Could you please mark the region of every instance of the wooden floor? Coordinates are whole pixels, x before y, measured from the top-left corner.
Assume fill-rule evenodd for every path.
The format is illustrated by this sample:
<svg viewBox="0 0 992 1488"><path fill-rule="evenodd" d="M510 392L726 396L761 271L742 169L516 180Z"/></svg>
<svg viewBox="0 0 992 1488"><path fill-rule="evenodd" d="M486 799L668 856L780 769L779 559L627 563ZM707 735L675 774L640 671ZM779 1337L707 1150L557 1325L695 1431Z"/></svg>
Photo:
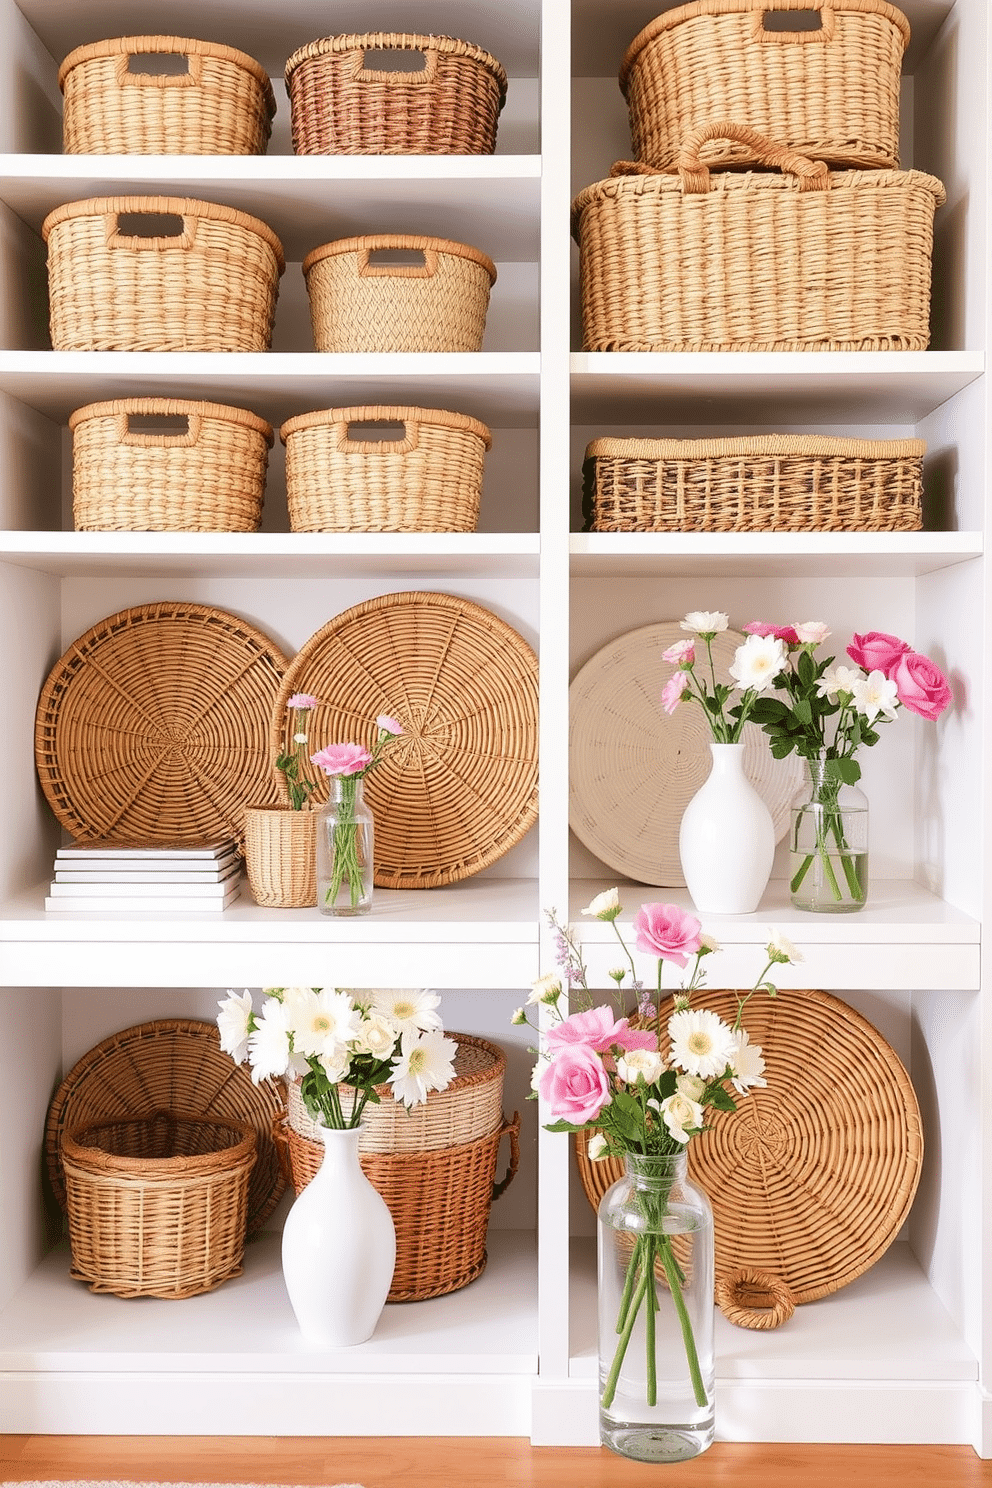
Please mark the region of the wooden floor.
<svg viewBox="0 0 992 1488"><path fill-rule="evenodd" d="M834 1488L843 1484L864 1488L965 1488L992 1483L992 1462L982 1462L968 1447L716 1445L701 1457L680 1466L647 1466L626 1461L600 1449L533 1448L522 1439L462 1438L154 1438L69 1437L0 1435L0 1482L71 1479L318 1485L357 1482L365 1488L483 1488L506 1484L528 1488L602 1488L670 1484L672 1488Z"/></svg>

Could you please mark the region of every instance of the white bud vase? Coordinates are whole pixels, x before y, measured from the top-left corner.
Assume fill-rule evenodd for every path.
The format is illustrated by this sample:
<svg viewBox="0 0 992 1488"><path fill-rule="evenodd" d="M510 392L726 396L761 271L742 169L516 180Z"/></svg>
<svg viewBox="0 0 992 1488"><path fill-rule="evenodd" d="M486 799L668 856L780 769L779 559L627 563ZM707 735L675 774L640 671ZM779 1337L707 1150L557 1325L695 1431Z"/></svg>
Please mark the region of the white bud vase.
<svg viewBox="0 0 992 1488"><path fill-rule="evenodd" d="M696 910L702 913L741 914L755 912L770 876L775 850L775 831L771 813L744 773L744 743L726 744L711 742L712 766L710 775L685 808L679 832L679 853L685 881Z"/></svg>
<svg viewBox="0 0 992 1488"><path fill-rule="evenodd" d="M318 1127L325 1155L315 1177L298 1195L286 1219L281 1247L284 1279L299 1327L307 1341L325 1349L357 1345L372 1336L392 1282L396 1249L394 1222L386 1203L365 1176L358 1159L359 1128L341 1130Z"/></svg>

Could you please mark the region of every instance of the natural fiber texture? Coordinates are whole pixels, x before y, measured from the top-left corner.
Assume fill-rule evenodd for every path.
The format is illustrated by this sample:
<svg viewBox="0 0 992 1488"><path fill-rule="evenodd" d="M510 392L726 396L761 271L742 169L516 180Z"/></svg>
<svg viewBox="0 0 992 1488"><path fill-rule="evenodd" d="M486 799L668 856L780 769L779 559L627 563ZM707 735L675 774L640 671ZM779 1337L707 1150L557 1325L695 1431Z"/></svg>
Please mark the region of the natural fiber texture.
<svg viewBox="0 0 992 1488"><path fill-rule="evenodd" d="M519 1162L519 1117L516 1113L495 1132L471 1142L427 1152L362 1153L359 1159L364 1173L389 1207L396 1231L396 1262L387 1301L421 1301L459 1289L479 1277L487 1264L486 1240L491 1204L511 1183ZM314 1176L323 1158L323 1143L300 1136L284 1121L277 1123L273 1131L286 1160L293 1185L298 1194ZM503 1137L509 1136L511 1152L508 1170L499 1182L494 1182L499 1147Z"/></svg>
<svg viewBox="0 0 992 1488"><path fill-rule="evenodd" d="M923 1139L918 1104L910 1079L894 1051L867 1020L840 1000L819 990L780 990L774 999L760 995L749 1001L744 1022L752 1043L763 1048L767 1089L752 1089L735 1113L707 1112L710 1129L688 1143L689 1173L709 1197L714 1213L717 1276L759 1270L783 1283L798 1304L813 1301L850 1283L870 1268L893 1242L910 1209L922 1169ZM619 1159L590 1162L585 1151L589 1131L577 1138L576 1149L583 1186L593 1207L623 1170ZM705 1006L730 1022L737 1016L737 993L706 989ZM661 1009L664 1026L671 1012L671 1003Z"/></svg>
<svg viewBox="0 0 992 1488"><path fill-rule="evenodd" d="M285 1181L271 1137L272 1119L283 1107L282 1089L269 1080L255 1086L246 1067L237 1065L221 1048L216 1023L190 1019L160 1019L129 1027L101 1041L78 1060L58 1088L48 1110L44 1136L46 1172L60 1206L67 1207L61 1157L63 1133L101 1122L129 1117L144 1118L157 1109L175 1107L188 1115L249 1125L256 1134L256 1159L248 1185L246 1223L249 1236L259 1229L272 1212L284 1191Z"/></svg>
<svg viewBox="0 0 992 1488"><path fill-rule="evenodd" d="M73 1278L88 1282L91 1291L126 1297L186 1298L211 1290L242 1271L249 1174L255 1159L256 1132L246 1124L159 1110L146 1116L102 1121L63 1133L61 1149L66 1186Z"/></svg>
<svg viewBox="0 0 992 1488"><path fill-rule="evenodd" d="M73 435L73 511L76 530L201 531L256 531L260 527L269 449L274 439L271 425L244 409L211 403L164 398L132 398L88 405L73 412L68 423ZM141 417L186 421L176 432L143 432L137 422Z"/></svg>
<svg viewBox="0 0 992 1488"><path fill-rule="evenodd" d="M663 886L684 885L678 846L679 830L684 809L711 771L710 731L701 707L685 701L669 716L660 705L661 688L675 669L662 658L667 647L686 636L675 621L664 621L621 634L596 652L575 675L569 692L569 823L577 838L607 866L642 883ZM745 773L772 813L777 840L788 830L790 799L802 780L801 763L794 756L775 761L766 737L756 725L744 725ZM730 683L729 666L743 635L733 630L716 635L712 648L719 681Z"/></svg>
<svg viewBox="0 0 992 1488"><path fill-rule="evenodd" d="M485 455L491 444L490 429L469 416L443 410L388 406L367 406L319 411L296 416L283 425L279 434L286 445L287 503L292 531L474 531L478 523ZM381 440L352 437L351 425L377 423L403 424L402 438Z"/></svg>
<svg viewBox="0 0 992 1488"><path fill-rule="evenodd" d="M638 172L637 165L615 165L613 177L584 189L573 202L573 230L579 245L584 350L591 351L923 350L928 346L933 216L945 193L936 178L916 171L829 171L825 165L780 149L751 130L725 122L698 129L681 152L678 176ZM746 141L774 171L710 173L698 156L702 143L715 137Z"/></svg>
<svg viewBox="0 0 992 1488"><path fill-rule="evenodd" d="M326 743L353 741L372 745L378 715L395 717L405 730L366 779L366 797L375 818L375 884L384 888L431 888L466 878L495 862L523 837L537 816L537 658L522 637L499 617L480 606L446 593L389 592L343 612L306 642L288 668L271 713L270 758L288 745L287 699L295 692L307 692L321 700L310 716L310 735ZM327 779L308 763L303 772L318 785L317 799L327 799Z"/></svg>
<svg viewBox="0 0 992 1488"><path fill-rule="evenodd" d="M726 1317L737 1326L757 1330L767 1330L780 1326L791 1317L795 1309L795 1300L789 1288L777 1278L766 1272L746 1268L725 1274L717 1279L715 1286L715 1300Z"/></svg>
<svg viewBox="0 0 992 1488"><path fill-rule="evenodd" d="M449 240L413 235L383 234L337 240L315 249L303 260L315 346L319 352L465 352L481 350L491 288L498 274L492 260L478 250ZM395 263L375 258L382 253L422 255L422 263Z"/></svg>
<svg viewBox="0 0 992 1488"><path fill-rule="evenodd" d="M923 459L927 445L919 440L868 441L821 436L778 434L710 439L597 439L587 446L585 467L591 531L915 531L922 527Z"/></svg>
<svg viewBox="0 0 992 1488"><path fill-rule="evenodd" d="M229 46L173 36L145 36L111 39L79 47L64 59L57 78L64 95L63 148L65 153L154 154L264 154L276 105L268 74L253 58ZM186 59L186 72L164 75L130 68L130 60L151 54L168 54Z"/></svg>
<svg viewBox="0 0 992 1488"><path fill-rule="evenodd" d="M108 840L134 845L210 842L242 835L246 804L278 803L268 746L271 712L287 660L262 632L235 616L215 608L183 601L161 602L128 608L104 619L80 636L57 662L42 687L36 715L35 756L41 786L58 821L78 840Z"/></svg>
<svg viewBox="0 0 992 1488"><path fill-rule="evenodd" d="M267 907L303 908L317 906L316 859L316 834L317 812L306 809L297 811L287 807L247 807L245 814L245 856L247 873L252 893L258 904Z"/></svg>
<svg viewBox="0 0 992 1488"><path fill-rule="evenodd" d="M461 1033L449 1034L458 1046L454 1061L455 1078L444 1091L431 1091L425 1102L408 1110L393 1098L392 1088L388 1083L376 1088L380 1104L366 1104L362 1117L359 1153L430 1151L463 1144L498 1131L502 1123L502 1102L505 1056L496 1044ZM317 1124L308 1113L297 1081L287 1083L287 1119L292 1130L311 1140L319 1140ZM344 1085L337 1087L343 1113L350 1117L354 1107L354 1090Z"/></svg>
<svg viewBox="0 0 992 1488"><path fill-rule="evenodd" d="M499 116L507 91L507 75L497 60L477 45L445 36L392 32L360 33L320 38L294 52L285 65L285 80L290 99L294 151L299 154L493 154ZM423 54L423 69L383 71L368 65L367 52L411 51Z"/></svg>
<svg viewBox="0 0 992 1488"><path fill-rule="evenodd" d="M803 154L845 167L898 167L900 72L910 27L903 14L883 0L696 0L658 16L632 41L621 66L620 83L628 102L632 142L636 158L663 170L674 169L683 139L702 122L713 119L736 120ZM747 145L711 142L703 153L708 165L738 165L755 160ZM819 14L820 28L811 30L764 29L765 15L785 11Z"/></svg>
<svg viewBox="0 0 992 1488"><path fill-rule="evenodd" d="M54 350L183 351L262 351L269 350L280 276L285 266L281 242L266 224L231 207L183 198L147 196L84 199L57 207L43 222L42 233L47 244L51 335ZM133 231L143 217L158 236L139 236Z"/></svg>

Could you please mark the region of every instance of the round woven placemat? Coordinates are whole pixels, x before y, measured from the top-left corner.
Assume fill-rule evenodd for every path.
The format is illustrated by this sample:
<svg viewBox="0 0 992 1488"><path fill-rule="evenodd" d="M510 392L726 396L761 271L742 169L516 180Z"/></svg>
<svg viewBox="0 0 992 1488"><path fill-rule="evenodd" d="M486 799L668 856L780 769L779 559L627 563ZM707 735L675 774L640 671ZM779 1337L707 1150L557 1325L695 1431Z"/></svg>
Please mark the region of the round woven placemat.
<svg viewBox="0 0 992 1488"><path fill-rule="evenodd" d="M131 844L193 843L242 838L246 805L279 804L268 751L269 719L287 661L267 636L236 616L205 605L165 601L128 608L102 620L71 644L43 684L36 714L35 755L41 786L58 821L78 840L105 840Z"/></svg>
<svg viewBox="0 0 992 1488"><path fill-rule="evenodd" d="M679 826L686 806L710 772L709 727L700 704L683 700L672 717L661 708L661 688L677 668L661 659L666 648L687 636L677 621L664 621L633 630L611 640L580 669L570 687L570 762L569 821L574 834L606 865L640 883L662 886L684 886L678 847ZM789 801L801 782L802 766L795 754L776 762L765 736L757 726L744 725L745 772L773 815L777 841L788 831ZM730 683L728 668L744 635L732 629L716 635L712 646L718 681ZM697 645L697 667L705 655L702 643Z"/></svg>
<svg viewBox="0 0 992 1488"><path fill-rule="evenodd" d="M868 1270L892 1243L909 1212L919 1179L924 1150L919 1106L907 1072L890 1046L867 1020L842 1001L820 990L780 990L774 999L758 993L747 1005L743 1021L752 1043L763 1048L767 1086L742 1097L736 1113L707 1112L711 1130L691 1139L688 1150L690 1175L708 1195L714 1214L717 1277L748 1270L765 1273L785 1284L796 1303L809 1302L841 1288ZM576 1145L580 1176L593 1207L624 1169L620 1159L589 1162L585 1149L589 1133L581 1133ZM705 990L698 1002L732 1023L737 1014L737 993ZM671 1007L661 1010L666 1023Z"/></svg>
<svg viewBox="0 0 992 1488"><path fill-rule="evenodd" d="M376 734L375 718L384 714L399 720L404 732L367 777L365 794L375 819L375 885L390 888L433 888L468 877L493 863L517 843L537 818L537 660L531 648L506 622L477 604L443 593L413 592L389 593L346 610L309 639L289 665L272 712L271 758L289 745L287 700L300 691L320 699L309 718L308 733L315 748L351 740L371 746ZM327 778L308 764L320 801L327 798Z"/></svg>
<svg viewBox="0 0 992 1488"><path fill-rule="evenodd" d="M49 1107L44 1136L45 1161L49 1178L60 1207L67 1207L60 1151L62 1133L118 1116L143 1117L160 1108L171 1108L185 1115L223 1118L250 1125L257 1131L257 1159L249 1180L247 1233L256 1231L273 1210L286 1185L272 1136L272 1122L285 1106L282 1089L270 1080L255 1086L246 1066L238 1066L221 1048L216 1024L194 1019L163 1019L132 1026L105 1039L82 1056L62 1082Z"/></svg>

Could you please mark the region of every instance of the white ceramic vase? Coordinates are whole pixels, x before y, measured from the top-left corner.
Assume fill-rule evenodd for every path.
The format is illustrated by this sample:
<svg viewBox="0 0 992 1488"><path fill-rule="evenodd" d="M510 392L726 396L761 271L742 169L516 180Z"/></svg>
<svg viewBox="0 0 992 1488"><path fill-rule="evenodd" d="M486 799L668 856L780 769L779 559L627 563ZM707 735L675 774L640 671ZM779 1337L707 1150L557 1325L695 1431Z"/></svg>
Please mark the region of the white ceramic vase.
<svg viewBox="0 0 992 1488"><path fill-rule="evenodd" d="M774 824L767 806L744 773L744 743L726 744L711 742L712 768L707 779L685 808L679 832L679 851L683 874L694 905L700 913L741 914L756 911L773 865L775 846Z"/></svg>
<svg viewBox="0 0 992 1488"><path fill-rule="evenodd" d="M308 1342L328 1349L361 1344L372 1335L386 1300L394 1271L396 1247L394 1223L387 1205L363 1173L358 1156L359 1128L341 1130L319 1127L319 1134L324 1144L324 1158L315 1176L297 1197L287 1217L281 1242L284 1280L299 1327Z"/></svg>

